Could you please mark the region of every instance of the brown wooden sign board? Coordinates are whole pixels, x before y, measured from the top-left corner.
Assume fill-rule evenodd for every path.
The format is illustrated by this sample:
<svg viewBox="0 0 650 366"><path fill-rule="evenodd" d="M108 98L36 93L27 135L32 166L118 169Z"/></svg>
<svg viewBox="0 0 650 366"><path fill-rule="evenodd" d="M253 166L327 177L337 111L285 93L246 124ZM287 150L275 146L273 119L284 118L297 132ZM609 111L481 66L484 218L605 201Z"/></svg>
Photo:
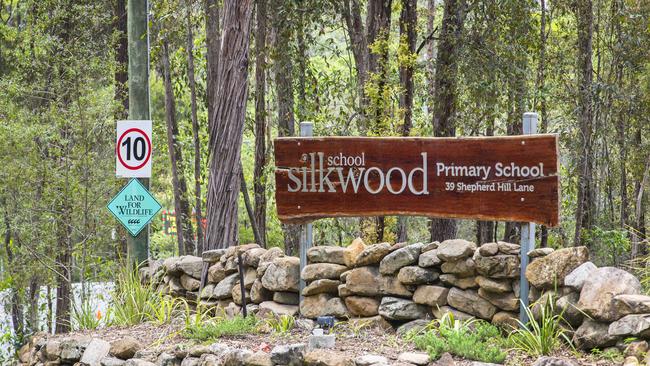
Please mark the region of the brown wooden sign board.
<svg viewBox="0 0 650 366"><path fill-rule="evenodd" d="M393 215L409 215L448 218L533 222L555 227L559 220L558 148L556 135L523 135L502 137L426 138L378 138L356 137L282 138L275 139L276 183L276 203L280 221L287 223L298 223L326 217L347 217Z"/></svg>

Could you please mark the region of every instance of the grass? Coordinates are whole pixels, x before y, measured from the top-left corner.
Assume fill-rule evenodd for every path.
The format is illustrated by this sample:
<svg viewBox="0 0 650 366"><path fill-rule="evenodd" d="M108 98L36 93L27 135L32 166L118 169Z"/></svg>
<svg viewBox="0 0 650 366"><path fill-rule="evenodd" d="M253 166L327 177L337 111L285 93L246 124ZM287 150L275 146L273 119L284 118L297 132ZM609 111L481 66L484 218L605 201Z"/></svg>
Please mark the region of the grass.
<svg viewBox="0 0 650 366"><path fill-rule="evenodd" d="M433 359L437 359L445 352L469 359L489 363L501 363L506 359L506 354L500 347L505 341L496 327L486 322L474 320L464 321L454 319L453 314L448 313L439 320L434 320L428 327L421 331L407 334L406 338L414 342L416 348L427 352Z"/></svg>
<svg viewBox="0 0 650 366"><path fill-rule="evenodd" d="M113 294L113 304L110 315L112 324L125 326L138 324L150 319L158 304L157 301L159 296L155 289L150 285L141 283L136 267L132 269L123 264L117 274L116 283L116 287Z"/></svg>
<svg viewBox="0 0 650 366"><path fill-rule="evenodd" d="M570 339L565 328L561 325L565 323L563 316L563 311L556 314L555 307L555 296L551 295L546 298L545 304L538 304L540 311L538 319L534 317L530 307L525 309L530 320L526 325L518 321L521 327L515 330L509 335L508 340L512 348L526 353L533 356L548 355L561 346L563 339L567 344L571 345Z"/></svg>
<svg viewBox="0 0 650 366"><path fill-rule="evenodd" d="M154 298L150 300L149 307L149 311L147 314L148 319L158 325L168 324L181 313L183 308L189 307L186 300L183 298L176 298L158 293Z"/></svg>
<svg viewBox="0 0 650 366"><path fill-rule="evenodd" d="M295 318L290 315L285 314L278 316L271 316L265 320L266 325L275 333L283 336L288 334L294 328L295 324Z"/></svg>
<svg viewBox="0 0 650 366"><path fill-rule="evenodd" d="M252 316L244 318L240 316L236 316L232 318L227 318L215 317L199 323L191 323L186 326L183 332L185 338L201 341L213 340L225 336L235 336L254 333L257 331L258 322L256 318Z"/></svg>
<svg viewBox="0 0 650 366"><path fill-rule="evenodd" d="M81 302L79 306L74 306L71 313L71 318L72 328L76 330L91 329L96 329L102 324L102 320L101 313L96 312L90 301L86 300Z"/></svg>

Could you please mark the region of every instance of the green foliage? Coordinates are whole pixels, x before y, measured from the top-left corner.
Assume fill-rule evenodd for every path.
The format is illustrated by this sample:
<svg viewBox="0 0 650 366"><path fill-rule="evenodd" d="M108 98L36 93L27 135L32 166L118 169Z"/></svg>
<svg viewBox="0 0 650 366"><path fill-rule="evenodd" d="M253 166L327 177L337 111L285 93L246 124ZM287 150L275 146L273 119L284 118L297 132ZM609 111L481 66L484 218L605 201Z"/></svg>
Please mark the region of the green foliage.
<svg viewBox="0 0 650 366"><path fill-rule="evenodd" d="M116 287L112 295L111 322L117 325L132 325L140 323L153 317L158 318L154 315L154 310L158 305L159 295L151 285L142 283L137 272L137 268L131 269L124 265L120 266L116 278Z"/></svg>
<svg viewBox="0 0 650 366"><path fill-rule="evenodd" d="M99 313L88 299L84 299L79 305L75 305L72 310L71 316L72 324L72 328L77 330L92 329L97 329L102 323L102 318L101 313Z"/></svg>
<svg viewBox="0 0 650 366"><path fill-rule="evenodd" d="M549 295L543 304L533 304L525 310L530 320L526 325L519 322L521 327L515 330L509 335L508 340L512 347L533 356L544 355L548 355L560 347L562 339L571 346L570 339L566 329L562 326L566 323L563 317L563 311L556 314L555 307L555 296ZM539 310L539 318L535 318L532 309L536 305Z"/></svg>
<svg viewBox="0 0 650 366"><path fill-rule="evenodd" d="M183 309L188 306L187 301L183 298L177 298L162 294L163 293L158 293L149 303L148 307L150 310L147 315L149 320L159 325L170 323L172 319L181 315Z"/></svg>
<svg viewBox="0 0 650 366"><path fill-rule="evenodd" d="M225 336L235 336L255 333L258 325L257 319L253 316L249 316L245 318L238 316L232 318L218 317L206 319L200 322L194 322L190 323L184 328L183 335L185 338L201 341L213 340Z"/></svg>
<svg viewBox="0 0 650 366"><path fill-rule="evenodd" d="M621 259L625 257L629 253L631 246L628 232L620 229L606 230L597 226L590 229L584 229L582 232L582 237L585 245L589 246L596 255L594 261L598 266L617 265L621 263Z"/></svg>
<svg viewBox="0 0 650 366"><path fill-rule="evenodd" d="M606 360L611 362L620 363L623 361L623 355L618 349L614 348L609 348L605 351L598 349L593 349L589 352L599 360Z"/></svg>
<svg viewBox="0 0 650 366"><path fill-rule="evenodd" d="M266 325L270 328L276 333L280 335L284 336L290 333L290 332L294 327L295 323L295 319L292 315L284 314L282 315L275 315L271 316L265 320Z"/></svg>
<svg viewBox="0 0 650 366"><path fill-rule="evenodd" d="M497 328L484 321L462 321L454 319L453 314L447 313L442 319L433 321L425 330L418 333L411 333L406 336L407 339L412 340L417 348L427 352L433 359L437 359L445 352L473 360L492 363L501 363L505 360L506 354L500 347L504 342Z"/></svg>

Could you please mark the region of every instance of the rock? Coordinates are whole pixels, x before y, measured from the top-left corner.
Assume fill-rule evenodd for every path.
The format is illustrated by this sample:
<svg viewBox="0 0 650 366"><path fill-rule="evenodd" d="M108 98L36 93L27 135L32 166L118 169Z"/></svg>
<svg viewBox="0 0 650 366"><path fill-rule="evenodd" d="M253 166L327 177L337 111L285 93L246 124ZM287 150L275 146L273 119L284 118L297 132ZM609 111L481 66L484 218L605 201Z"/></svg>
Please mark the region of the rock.
<svg viewBox="0 0 650 366"><path fill-rule="evenodd" d="M449 353L445 352L441 356L436 362L433 366L456 366L456 364L452 357ZM475 365L470 365L473 366Z"/></svg>
<svg viewBox="0 0 650 366"><path fill-rule="evenodd" d="M417 288L413 295L413 301L416 303L435 307L438 306L442 306L447 304L447 298L449 290L450 289L440 286L424 285Z"/></svg>
<svg viewBox="0 0 650 366"><path fill-rule="evenodd" d="M200 281L194 278L187 275L188 274L185 274L181 275L180 280L181 285L185 290L190 291L195 291L199 289L200 285Z"/></svg>
<svg viewBox="0 0 650 366"><path fill-rule="evenodd" d="M448 313L452 314L455 319L463 321L473 319L475 318L475 316L463 312L449 306L443 306L439 307L433 307L433 314L436 319L441 319Z"/></svg>
<svg viewBox="0 0 650 366"><path fill-rule="evenodd" d="M585 281L590 275L597 267L591 262L585 262L577 267L567 275L564 279L564 285L570 287L575 290L579 292L582 288Z"/></svg>
<svg viewBox="0 0 650 366"><path fill-rule="evenodd" d="M213 298L214 288L215 288L215 284L209 283L202 289L202 291L199 297L200 300L209 300Z"/></svg>
<svg viewBox="0 0 650 366"><path fill-rule="evenodd" d="M247 267L257 268L262 256L268 251L263 248L253 248L248 250L242 254L242 263Z"/></svg>
<svg viewBox="0 0 650 366"><path fill-rule="evenodd" d="M552 253L555 250L552 248L538 248L530 251L526 254L532 259L533 258L537 258L546 256Z"/></svg>
<svg viewBox="0 0 650 366"><path fill-rule="evenodd" d="M419 257L418 264L418 265L425 268L428 267L433 267L438 265L442 263L441 259L438 257L436 249L422 253Z"/></svg>
<svg viewBox="0 0 650 366"><path fill-rule="evenodd" d="M247 243L249 244L244 244L227 248L225 255L227 256L231 256L235 258L237 258L239 254L243 254L247 251L252 250L250 249L260 248L259 244L253 243Z"/></svg>
<svg viewBox="0 0 650 366"><path fill-rule="evenodd" d="M60 346L60 358L63 363L73 363L80 360L83 351L92 339L88 338L68 338L61 341Z"/></svg>
<svg viewBox="0 0 650 366"><path fill-rule="evenodd" d="M342 283L337 280L325 279L321 279L312 282L303 289L303 296L309 296L317 294L322 293L338 294L338 286Z"/></svg>
<svg viewBox="0 0 650 366"><path fill-rule="evenodd" d="M561 312L563 317L567 322L573 326L579 326L583 320L584 315L577 307L579 299L579 294L574 292L573 292L561 297L556 301L556 309Z"/></svg>
<svg viewBox="0 0 650 366"><path fill-rule="evenodd" d="M316 264L311 264L304 267L301 276L304 281L309 282L317 280L324 279L338 280L343 272L347 271L348 269L346 266L337 264L325 263L314 263Z"/></svg>
<svg viewBox="0 0 650 366"><path fill-rule="evenodd" d="M564 248L557 250L546 256L538 259L529 264L526 270L526 276L532 286L539 288L545 288L549 289L555 286L564 286L564 278L580 265L588 261L589 257L589 252L585 246L577 247Z"/></svg>
<svg viewBox="0 0 650 366"><path fill-rule="evenodd" d="M356 296L350 296L345 298L345 304L347 308L351 315L361 317L368 317L378 315L379 301L375 298Z"/></svg>
<svg viewBox="0 0 650 366"><path fill-rule="evenodd" d="M412 364L419 365L427 365L430 359L428 353L418 352L404 352L398 355L398 361L400 361Z"/></svg>
<svg viewBox="0 0 650 366"><path fill-rule="evenodd" d="M390 276L380 276L380 288L381 294L386 295L392 296L405 297L409 298L412 297L412 292L401 283L396 277Z"/></svg>
<svg viewBox="0 0 650 366"><path fill-rule="evenodd" d="M46 359L50 361L54 361L60 358L61 352L61 346L59 341L53 340L48 340L42 350Z"/></svg>
<svg viewBox="0 0 650 366"><path fill-rule="evenodd" d="M108 342L98 338L93 338L87 346L81 358L80 357L80 362L86 365L91 366L100 366L100 360L108 355L112 345Z"/></svg>
<svg viewBox="0 0 650 366"><path fill-rule="evenodd" d="M449 292L447 300L451 306L459 310L476 316L483 319L490 320L496 312L496 307L486 300L480 297L476 290L461 290L453 287Z"/></svg>
<svg viewBox="0 0 650 366"><path fill-rule="evenodd" d="M164 260L162 265L166 273L171 276L176 276L181 274L182 273L180 269L178 268L177 264L181 258L177 257L169 257Z"/></svg>
<svg viewBox="0 0 650 366"><path fill-rule="evenodd" d="M612 267L603 267L592 271L589 277L585 282L581 291L578 306L581 310L596 320L609 321L613 321L618 319L624 314L619 314L613 297L623 294L639 294L641 291L641 286L638 279L631 274L623 270Z"/></svg>
<svg viewBox="0 0 650 366"><path fill-rule="evenodd" d="M312 350L317 349L331 349L335 347L335 334L325 334L323 335L310 335L308 338L308 349Z"/></svg>
<svg viewBox="0 0 650 366"><path fill-rule="evenodd" d="M295 320L295 327L298 329L305 330L311 334L312 330L317 326L316 322L310 319L302 318Z"/></svg>
<svg viewBox="0 0 650 366"><path fill-rule="evenodd" d="M266 314L271 313L277 315L285 315L296 316L299 311L299 307L295 305L289 305L279 304L273 301L265 301L259 304L259 315L262 316L266 313Z"/></svg>
<svg viewBox="0 0 650 366"><path fill-rule="evenodd" d="M640 366L639 360L634 356L629 356L624 359L622 366Z"/></svg>
<svg viewBox="0 0 650 366"><path fill-rule="evenodd" d="M511 292L507 293L495 293L487 291L483 288L479 288L478 295L500 309L507 311L517 311L519 308L519 298Z"/></svg>
<svg viewBox="0 0 650 366"><path fill-rule="evenodd" d="M124 365L125 366L157 366L153 363L142 359L133 358L131 359L126 361Z"/></svg>
<svg viewBox="0 0 650 366"><path fill-rule="evenodd" d="M342 300L338 297L334 297L329 294L318 294L318 295L303 297L303 300L300 304L300 313L303 317L310 318L316 318L320 316L328 316L326 315L334 316L338 318L343 318L348 316L348 312Z"/></svg>
<svg viewBox="0 0 650 366"><path fill-rule="evenodd" d="M475 256L474 259L477 272L481 275L486 277L499 279L506 278L517 278L520 274L520 261L518 256L506 255L496 255L489 257Z"/></svg>
<svg viewBox="0 0 650 366"><path fill-rule="evenodd" d="M127 336L111 342L110 349L110 354L114 356L124 360L128 359L133 358L136 352L142 349L142 344L136 339L130 336Z"/></svg>
<svg viewBox="0 0 650 366"><path fill-rule="evenodd" d="M417 319L408 322L400 326L396 329L396 333L403 336L412 331L417 332L425 328L431 323L431 319Z"/></svg>
<svg viewBox="0 0 650 366"><path fill-rule="evenodd" d="M382 317L393 320L410 320L423 318L427 316L428 311L426 307L409 300L387 296L382 298L378 311Z"/></svg>
<svg viewBox="0 0 650 366"><path fill-rule="evenodd" d="M298 344L286 345L279 345L274 347L271 352L271 360L274 365L301 366L303 363L304 354L306 349L306 345L302 343Z"/></svg>
<svg viewBox="0 0 650 366"><path fill-rule="evenodd" d="M258 351L247 356L244 361L244 366L273 366L271 359L271 355L262 351Z"/></svg>
<svg viewBox="0 0 650 366"><path fill-rule="evenodd" d="M243 349L232 349L226 353L221 361L220 365L227 366L239 366L244 365L245 360L253 354L253 352L249 350Z"/></svg>
<svg viewBox="0 0 650 366"><path fill-rule="evenodd" d="M202 258L203 262L208 263L216 263L220 261L221 257L225 254L226 250L227 249L215 249L211 250L207 250L202 252Z"/></svg>
<svg viewBox="0 0 650 366"><path fill-rule="evenodd" d="M244 284L246 289L249 290L251 289L253 284L257 279L257 272L255 268L250 267L246 267L244 271Z"/></svg>
<svg viewBox="0 0 650 366"><path fill-rule="evenodd" d="M348 320L348 324L350 327L363 328L374 328L382 330L385 332L388 331L392 333L393 329L392 325L379 315L370 317L362 318L352 318Z"/></svg>
<svg viewBox="0 0 650 366"><path fill-rule="evenodd" d="M338 293L339 297L344 298L350 296L354 295L353 294L352 292L348 290L346 284L340 284L338 287Z"/></svg>
<svg viewBox="0 0 650 366"><path fill-rule="evenodd" d="M195 345L190 348L187 353L187 357L197 357L197 358L204 354L209 353L211 353L211 349L208 345L204 345L198 344L200 345Z"/></svg>
<svg viewBox="0 0 650 366"><path fill-rule="evenodd" d="M433 250L437 249L440 243L438 241L434 241L429 243L424 244L424 245L421 250L421 254Z"/></svg>
<svg viewBox="0 0 650 366"><path fill-rule="evenodd" d="M344 262L347 267L354 267L357 257L365 250L366 246L361 238L356 238L349 246L345 248L344 257Z"/></svg>
<svg viewBox="0 0 650 366"><path fill-rule="evenodd" d="M298 293L290 292L277 292L273 293L273 301L274 301L280 304L295 305L299 305L299 295Z"/></svg>
<svg viewBox="0 0 650 366"><path fill-rule="evenodd" d="M388 276L382 276L377 267L361 267L351 270L346 279L345 288L352 294L368 296L391 295L409 297L413 294L400 282L396 278Z"/></svg>
<svg viewBox="0 0 650 366"><path fill-rule="evenodd" d="M350 356L342 352L337 351L316 349L307 352L304 357L304 366L355 366L354 362Z"/></svg>
<svg viewBox="0 0 650 366"><path fill-rule="evenodd" d="M458 261L464 259L473 255L476 249L475 243L471 242L461 239L453 239L449 240L446 240L440 243L437 249L437 254L440 259L444 261Z"/></svg>
<svg viewBox="0 0 650 366"><path fill-rule="evenodd" d="M614 304L617 313L621 315L636 314L645 314L650 313L650 296L645 295L627 294L619 295L614 297Z"/></svg>
<svg viewBox="0 0 650 366"><path fill-rule="evenodd" d="M617 338L608 333L608 324L604 323L600 323L586 318L574 334L572 341L577 348L585 350L589 350L595 348L600 348L616 344Z"/></svg>
<svg viewBox="0 0 650 366"><path fill-rule="evenodd" d="M501 254L518 255L520 254L520 245L516 244L499 241L498 244L499 251Z"/></svg>
<svg viewBox="0 0 650 366"><path fill-rule="evenodd" d="M441 269L443 273L455 274L460 277L467 277L475 275L475 264L472 258L466 258L461 260L455 261L449 261L442 264Z"/></svg>
<svg viewBox="0 0 650 366"><path fill-rule="evenodd" d="M262 286L261 280L257 279L253 284L250 291L251 301L254 303L258 304L272 299L273 293L267 289Z"/></svg>
<svg viewBox="0 0 650 366"><path fill-rule="evenodd" d="M421 243L415 243L394 251L383 258L380 263L379 269L380 273L388 275L392 274L398 271L401 268L416 263L420 254L421 249L424 245Z"/></svg>
<svg viewBox="0 0 650 366"><path fill-rule="evenodd" d="M633 356L639 359L643 359L647 352L649 348L648 342L643 340L639 341L634 341L629 343L626 347L624 351L624 356Z"/></svg>
<svg viewBox="0 0 650 366"><path fill-rule="evenodd" d="M378 244L370 245L365 247L363 251L358 254L354 259L352 265L349 267L360 267L372 265L379 263L385 256L391 252L391 244L387 243L380 243Z"/></svg>
<svg viewBox="0 0 650 366"><path fill-rule="evenodd" d="M209 267L208 271L208 275L207 278L208 282L216 284L222 281L226 276L226 272L222 264L219 262L220 263L216 263Z"/></svg>
<svg viewBox="0 0 650 366"><path fill-rule="evenodd" d="M388 360L386 357L379 355L369 354L365 354L357 357L354 361L357 366L363 366L384 365L388 365Z"/></svg>
<svg viewBox="0 0 650 366"><path fill-rule="evenodd" d="M283 257L285 256L284 252L281 248L277 247L273 247L268 249L265 253L260 256L257 268L258 274L260 278L264 275L266 270L276 258Z"/></svg>
<svg viewBox="0 0 650 366"><path fill-rule="evenodd" d="M270 291L298 291L300 276L300 262L299 258L293 257L277 257L271 264L265 272L262 278L262 285Z"/></svg>
<svg viewBox="0 0 650 366"><path fill-rule="evenodd" d="M125 361L121 359L114 357L105 357L101 359L99 364L102 366L123 366L125 365Z"/></svg>
<svg viewBox="0 0 650 366"><path fill-rule="evenodd" d="M200 278L203 266L203 261L201 257L191 256L182 256L176 264L179 270L188 275L195 278Z"/></svg>
<svg viewBox="0 0 650 366"><path fill-rule="evenodd" d="M533 366L580 366L579 364L571 360L565 358L557 357L542 356L534 362Z"/></svg>
<svg viewBox="0 0 650 366"><path fill-rule="evenodd" d="M492 324L501 328L508 332L513 330L519 328L520 324L518 322L519 317L517 313L502 311L498 311L493 317L491 321Z"/></svg>
<svg viewBox="0 0 650 366"><path fill-rule="evenodd" d="M495 293L503 293L512 292L512 288L511 281L505 280L493 279L481 276L476 276L476 282L481 289Z"/></svg>
<svg viewBox="0 0 650 366"><path fill-rule="evenodd" d="M181 366L200 366L199 363L200 359L197 357L187 357L183 359L181 363ZM226 361L226 359L224 357L224 361L223 364L226 365L226 362L227 362L232 366L231 361Z"/></svg>
<svg viewBox="0 0 650 366"><path fill-rule="evenodd" d="M480 246L478 249L481 256L486 257L493 256L497 254L499 250L499 246L497 242L493 242L491 243L486 243Z"/></svg>
<svg viewBox="0 0 650 366"><path fill-rule="evenodd" d="M238 305L242 305L242 296L240 283L238 280L233 287L231 291L231 296L233 300L234 303ZM250 295L250 291L246 290L245 289L246 303L249 304L252 302Z"/></svg>
<svg viewBox="0 0 650 366"><path fill-rule="evenodd" d="M215 286L212 297L219 300L230 298L232 294L233 287L237 284L238 280L238 274L235 273L230 275L225 278Z"/></svg>
<svg viewBox="0 0 650 366"><path fill-rule="evenodd" d="M401 283L409 285L429 284L433 283L438 279L439 273L433 270L419 267L420 266L407 266L401 268L398 273L397 278Z"/></svg>
<svg viewBox="0 0 650 366"><path fill-rule="evenodd" d="M344 255L345 251L345 247L331 246L316 246L311 248L307 251L307 255L308 263L330 263L344 265L346 265Z"/></svg>
<svg viewBox="0 0 650 366"><path fill-rule="evenodd" d="M650 337L650 314L631 314L625 316L618 320L613 322L609 325L608 331L610 336L632 336L642 338Z"/></svg>
<svg viewBox="0 0 650 366"><path fill-rule="evenodd" d="M447 285L457 287L463 289L475 288L479 286L478 285L475 277L469 277L461 278L453 274L444 274L440 275L441 282Z"/></svg>

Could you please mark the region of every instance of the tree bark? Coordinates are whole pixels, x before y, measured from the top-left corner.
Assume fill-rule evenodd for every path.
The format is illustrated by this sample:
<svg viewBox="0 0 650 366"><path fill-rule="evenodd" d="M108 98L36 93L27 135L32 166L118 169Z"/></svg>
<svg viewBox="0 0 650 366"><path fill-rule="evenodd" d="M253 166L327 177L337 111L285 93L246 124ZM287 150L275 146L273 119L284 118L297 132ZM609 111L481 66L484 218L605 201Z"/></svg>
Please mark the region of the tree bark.
<svg viewBox="0 0 650 366"><path fill-rule="evenodd" d="M240 164L240 191L242 195L254 236L254 240L258 243L263 241L258 227L256 223L254 214L253 209L251 205L246 182L245 177L243 173L243 168Z"/></svg>
<svg viewBox="0 0 650 366"><path fill-rule="evenodd" d="M248 90L248 63L249 41L252 6L252 0L224 0L223 13L223 32L222 49L220 50L217 82L215 111L210 117L211 124L210 139L210 171L207 206L208 227L207 232L208 249L225 248L235 245L238 241L238 195L239 189L241 148Z"/></svg>
<svg viewBox="0 0 650 366"><path fill-rule="evenodd" d="M578 160L577 169L578 180L575 225L574 245L581 245L582 239L582 230L591 228L593 216L593 201L594 197L592 181L593 169L592 155L593 141L593 103L592 82L593 78L592 57L593 13L591 0L577 0L575 7L578 37L577 45L578 51L577 62L578 86L578 116L579 134L577 156Z"/></svg>
<svg viewBox="0 0 650 366"><path fill-rule="evenodd" d="M348 36L350 40L350 47L352 51L356 67L357 83L357 91L359 103L359 108L362 112L365 107L364 96L364 87L367 76L368 50L368 45L361 16L361 7L358 0L344 0L342 7L342 15L346 25Z"/></svg>
<svg viewBox="0 0 650 366"><path fill-rule="evenodd" d="M207 96L208 128L211 134L214 126L211 125L216 103L216 92L221 38L219 27L219 0L206 0L205 9L206 48L207 76L206 80Z"/></svg>
<svg viewBox="0 0 650 366"><path fill-rule="evenodd" d="M259 235L255 237L261 247L266 248L266 181L264 170L266 163L266 103L265 99L266 85L265 79L266 73L266 0L257 0L255 47L256 56L255 61L255 78L256 82L255 97L255 154L253 183L254 199L254 225L259 231Z"/></svg>
<svg viewBox="0 0 650 366"><path fill-rule="evenodd" d="M540 48L538 70L538 84L537 88L541 91L540 96L540 133L547 133L548 127L547 105L545 76L546 66L546 42L547 38L546 23L547 14L546 9L546 0L540 0L540 6L541 10L540 19ZM548 229L546 225L541 225L540 240L540 247L548 247Z"/></svg>
<svg viewBox="0 0 650 366"><path fill-rule="evenodd" d="M455 119L457 99L457 86L458 56L461 45L461 39L464 22L465 0L445 0L441 32L438 44L435 78L435 105L433 119L433 125L434 135L438 137L449 136L455 136ZM456 221L451 219L437 219L433 218L431 224L431 240L441 241L456 237Z"/></svg>
<svg viewBox="0 0 650 366"><path fill-rule="evenodd" d="M116 120L124 119L128 114L129 99L128 98L128 49L127 26L127 21L126 0L113 0L114 7L113 20L113 32L116 33L115 52L115 61L116 65L114 75L115 92L114 96L115 100L119 105L115 112L114 116Z"/></svg>
<svg viewBox="0 0 650 366"><path fill-rule="evenodd" d="M194 50L194 41L193 28L191 16L191 2L187 1L186 6L187 16L187 50L188 68L187 73L190 90L192 129L193 133L194 161L195 204L195 215L197 224L196 245L196 255L201 256L204 246L202 220L203 216L202 211L201 178L201 154L200 131L197 113L197 99L195 73Z"/></svg>
<svg viewBox="0 0 650 366"><path fill-rule="evenodd" d="M172 181L174 192L174 200L176 213L175 216L177 231L178 245L179 255L194 255L194 250L193 233L186 181L184 174L184 166L181 147L178 141L178 125L176 119L175 101L171 78L171 74L169 58L169 46L167 40L163 41L161 58L163 71L165 90L165 105L167 128L167 142L171 165Z"/></svg>

